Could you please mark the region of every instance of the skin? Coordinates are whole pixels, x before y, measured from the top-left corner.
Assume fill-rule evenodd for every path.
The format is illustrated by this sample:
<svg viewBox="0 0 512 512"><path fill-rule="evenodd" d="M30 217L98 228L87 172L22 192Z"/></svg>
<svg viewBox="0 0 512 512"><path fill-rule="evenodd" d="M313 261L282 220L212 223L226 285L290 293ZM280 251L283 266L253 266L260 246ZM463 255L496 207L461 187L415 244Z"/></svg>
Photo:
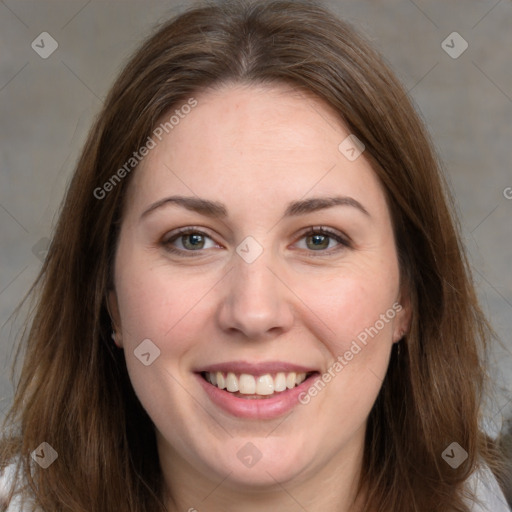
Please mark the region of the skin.
<svg viewBox="0 0 512 512"><path fill-rule="evenodd" d="M411 310L401 283L390 215L380 183L363 154L351 163L337 147L350 134L331 109L318 98L283 87L227 84L194 96L199 104L148 154L135 173L129 191L115 259L115 290L109 295L118 345L124 347L128 372L137 395L155 424L161 465L168 493L168 510L229 511L357 511L362 507L354 501L362 461L366 421L385 377L392 345L407 330ZM224 412L210 401L192 371L202 365L237 360L256 362L276 360L311 366L324 372L350 348L352 341L398 301L403 307L308 405L297 405L289 415L272 420L239 419ZM170 203L140 217L153 203L172 195L195 196L223 203L229 213L225 219L212 218ZM369 215L350 205L336 206L296 216L282 217L289 201L336 195L349 196L362 204ZM319 250L303 232L321 225L351 240L348 247L329 237ZM160 356L147 367L134 356L135 348L147 337L160 349ZM240 257L235 248L249 235L263 247L263 253L251 264ZM201 250L191 249L190 236L168 241L178 228L193 226L206 234ZM251 469L241 464L236 452L250 440L263 455ZM171 246L187 254L172 254L165 248Z"/></svg>

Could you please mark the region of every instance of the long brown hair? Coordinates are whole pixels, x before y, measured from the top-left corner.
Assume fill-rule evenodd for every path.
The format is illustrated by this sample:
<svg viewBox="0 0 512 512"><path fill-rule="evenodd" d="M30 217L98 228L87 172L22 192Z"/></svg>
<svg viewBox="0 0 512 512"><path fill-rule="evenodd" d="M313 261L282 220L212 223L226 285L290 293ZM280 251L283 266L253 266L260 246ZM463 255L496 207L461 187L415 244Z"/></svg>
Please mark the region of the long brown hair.
<svg viewBox="0 0 512 512"><path fill-rule="evenodd" d="M163 115L204 89L228 82L286 84L315 94L333 108L343 123L366 145L365 153L384 188L394 226L402 279L408 289L413 310L411 328L399 351L394 348L385 381L368 420L361 489L368 489L365 510L388 512L468 511L463 501L463 484L480 461L493 465L496 459L490 442L479 428L479 417L486 380L484 360L491 331L477 303L469 269L453 215L450 198L429 138L403 88L374 49L349 26L319 5L304 1L281 0L266 2L223 2L193 8L160 27L137 51L114 84L89 135L68 190L48 255L31 293L38 300L26 335L23 368L8 421L12 435L3 441L2 463L16 455L31 490L44 510L82 512L116 510L135 512L164 510L161 479L153 424L136 398L127 373L123 353L113 345L106 296L112 284L112 265L127 188L136 169L127 173L102 198L98 192L144 143ZM30 453L45 440L58 452L58 461L45 470L30 472ZM455 470L442 459L442 452L455 441L469 454L467 460Z"/></svg>

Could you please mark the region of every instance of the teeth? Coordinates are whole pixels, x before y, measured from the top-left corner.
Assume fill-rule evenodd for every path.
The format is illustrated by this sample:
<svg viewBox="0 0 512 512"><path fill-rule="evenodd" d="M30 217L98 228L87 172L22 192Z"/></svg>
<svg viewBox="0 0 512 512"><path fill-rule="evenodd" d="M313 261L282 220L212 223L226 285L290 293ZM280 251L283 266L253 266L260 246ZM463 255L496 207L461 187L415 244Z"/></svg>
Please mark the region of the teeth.
<svg viewBox="0 0 512 512"><path fill-rule="evenodd" d="M274 391L279 392L283 391L287 389L286 382L286 377L285 373L281 372L279 373L278 373L274 379Z"/></svg>
<svg viewBox="0 0 512 512"><path fill-rule="evenodd" d="M240 393L245 394L256 394L256 382L254 376L246 374L242 374L239 379L239 389Z"/></svg>
<svg viewBox="0 0 512 512"><path fill-rule="evenodd" d="M267 374L257 378L256 383L256 394L261 395L270 395L274 393L274 381L271 375Z"/></svg>
<svg viewBox="0 0 512 512"><path fill-rule="evenodd" d="M248 374L242 374L238 376L232 372L225 374L221 372L212 373L208 372L206 375L206 380L220 389L225 389L230 392L234 393L238 392L244 395L258 395L265 396L284 391L287 389L292 389L303 382L306 378L306 373L289 372L289 373L280 372L275 375L266 374L259 376L255 376Z"/></svg>
<svg viewBox="0 0 512 512"><path fill-rule="evenodd" d="M287 374L286 379L286 385L288 389L293 389L291 388L295 387L296 377L296 373L294 372L290 372L292 373Z"/></svg>
<svg viewBox="0 0 512 512"><path fill-rule="evenodd" d="M230 392L235 392L239 391L239 386L238 381L234 373L228 373L226 379L226 389Z"/></svg>

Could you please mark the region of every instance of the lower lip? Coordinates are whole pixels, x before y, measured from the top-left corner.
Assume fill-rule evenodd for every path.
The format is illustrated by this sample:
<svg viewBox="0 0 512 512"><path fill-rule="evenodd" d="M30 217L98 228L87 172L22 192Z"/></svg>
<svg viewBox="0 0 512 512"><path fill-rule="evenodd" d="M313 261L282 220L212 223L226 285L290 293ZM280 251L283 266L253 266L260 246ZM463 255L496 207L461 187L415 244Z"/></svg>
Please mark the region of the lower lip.
<svg viewBox="0 0 512 512"><path fill-rule="evenodd" d="M196 374L200 383L212 402L225 411L236 417L252 419L273 419L286 414L292 410L295 406L300 405L299 396L302 392L306 392L313 383L318 374L312 376L294 388L279 393L275 396L270 398L252 399L246 399L238 397L207 382L200 374Z"/></svg>

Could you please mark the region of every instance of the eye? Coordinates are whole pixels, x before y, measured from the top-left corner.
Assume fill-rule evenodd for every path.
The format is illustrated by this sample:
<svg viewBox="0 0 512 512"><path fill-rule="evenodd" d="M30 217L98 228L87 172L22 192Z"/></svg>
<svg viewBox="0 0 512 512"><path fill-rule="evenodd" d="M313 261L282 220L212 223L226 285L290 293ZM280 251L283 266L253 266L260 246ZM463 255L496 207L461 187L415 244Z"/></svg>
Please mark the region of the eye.
<svg viewBox="0 0 512 512"><path fill-rule="evenodd" d="M211 237L199 229L192 227L187 227L179 230L165 239L162 243L167 251L180 255L192 256L192 253L211 248L220 247ZM351 246L348 239L332 230L320 226L311 228L302 235L296 244L300 249L304 249L309 252L314 252L330 254Z"/></svg>
<svg viewBox="0 0 512 512"><path fill-rule="evenodd" d="M169 252L177 253L194 252L204 249L208 249L217 246L210 236L203 232L193 228L184 228L164 240L163 244Z"/></svg>
<svg viewBox="0 0 512 512"><path fill-rule="evenodd" d="M299 243L299 248L317 252L337 252L337 251L350 246L349 241L341 235L324 227L313 227L303 234L299 241L305 240L301 248ZM333 249L334 246L334 251L328 250L326 249Z"/></svg>

